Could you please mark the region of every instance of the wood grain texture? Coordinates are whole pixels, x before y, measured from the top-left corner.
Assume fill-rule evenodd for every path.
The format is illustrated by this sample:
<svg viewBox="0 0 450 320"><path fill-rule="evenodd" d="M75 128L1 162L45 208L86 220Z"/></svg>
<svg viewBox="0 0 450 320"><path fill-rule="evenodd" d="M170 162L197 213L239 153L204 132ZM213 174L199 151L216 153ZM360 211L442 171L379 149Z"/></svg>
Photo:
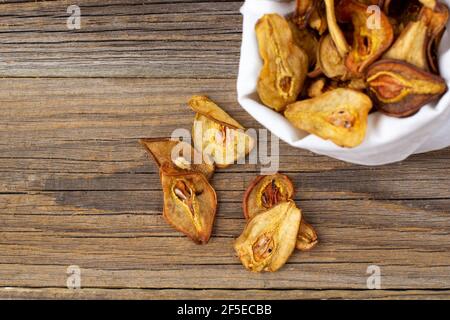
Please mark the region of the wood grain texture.
<svg viewBox="0 0 450 320"><path fill-rule="evenodd" d="M235 87L239 55L241 19L238 11L242 1L78 1L82 11L82 29L74 32L65 27L67 1L7 1L1 4L0 55L0 148L0 298L103 298L146 299L207 298L340 299L450 299L450 148L426 154L416 155L403 162L380 167L367 167L352 165L280 144L280 170L290 175L296 187L295 199L308 219L318 230L321 242L317 248L307 253L296 252L280 272L272 274L253 274L244 270L235 256L231 245L245 225L240 202L245 188L260 171L261 164L236 165L216 173L212 182L218 193L219 209L211 243L198 247L168 226L161 217L162 199L157 170L137 142L137 138L169 136L175 128L190 129L193 117L185 102L192 94L207 93L246 127L260 129L259 125L237 105ZM367 268L371 265L381 266L383 290L367 290ZM82 273L82 289L74 291L66 288L68 265L79 265Z"/></svg>

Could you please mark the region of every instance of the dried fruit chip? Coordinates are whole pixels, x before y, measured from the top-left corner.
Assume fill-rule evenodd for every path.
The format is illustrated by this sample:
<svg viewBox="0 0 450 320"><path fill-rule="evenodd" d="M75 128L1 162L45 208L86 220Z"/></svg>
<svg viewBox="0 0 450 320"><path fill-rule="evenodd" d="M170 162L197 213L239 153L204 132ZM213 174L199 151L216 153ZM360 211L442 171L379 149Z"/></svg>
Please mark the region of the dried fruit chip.
<svg viewBox="0 0 450 320"><path fill-rule="evenodd" d="M165 138L156 138L154 139L141 139L139 140L146 150L149 153L160 168L164 165L170 166L174 169L181 171L195 171L204 174L208 179L211 178L214 172L214 166L208 158L206 162L201 154L194 149L191 145L185 142L177 140L173 140Z"/></svg>
<svg viewBox="0 0 450 320"><path fill-rule="evenodd" d="M318 50L317 55L317 60L321 71L329 78L338 78L344 80L348 78L349 73L344 60L339 53L332 39L330 34L322 36L320 41Z"/></svg>
<svg viewBox="0 0 450 320"><path fill-rule="evenodd" d="M206 244L209 240L213 227L217 204L217 200L215 191L202 174L197 172L183 173L175 172L164 165L160 170L161 182L163 187L164 199L164 209L163 214L166 220L175 228L185 234L195 242L199 244Z"/></svg>
<svg viewBox="0 0 450 320"><path fill-rule="evenodd" d="M403 31L390 49L384 54L383 58L388 59L393 59L402 60L412 64L424 70L428 70L428 63L427 52L428 42L427 27L422 20L410 22L408 25Z"/></svg>
<svg viewBox="0 0 450 320"><path fill-rule="evenodd" d="M222 124L225 126L236 129L244 129L244 127L235 120L223 110L219 106L206 96L201 96L195 95L197 96L192 96L188 103L192 110L214 121Z"/></svg>
<svg viewBox="0 0 450 320"><path fill-rule="evenodd" d="M390 46L394 39L393 29L388 18L383 12L379 12L379 19L375 16L371 10L368 10L368 6L353 0L342 0L338 6L337 15L340 21L346 22L351 20L354 27L353 42L352 49L346 59L346 66L354 75L361 75L367 67L380 57ZM373 27L371 22L373 22Z"/></svg>
<svg viewBox="0 0 450 320"><path fill-rule="evenodd" d="M309 27L317 31L318 34L320 35L324 34L327 30L328 28L326 11L325 7L324 2L320 1L315 7L315 8L311 14L308 23L309 21Z"/></svg>
<svg viewBox="0 0 450 320"><path fill-rule="evenodd" d="M339 146L351 148L359 145L363 142L366 132L368 115L372 107L372 102L369 97L362 93L351 89L338 88L312 99L302 101L289 105L285 113L286 118L296 127L318 136L324 139L329 139Z"/></svg>
<svg viewBox="0 0 450 320"><path fill-rule="evenodd" d="M264 62L264 64L259 76L257 87L257 91L262 102L267 106L279 112L284 110L287 104L294 102L302 90L303 86L308 70L309 63L306 53L296 45L293 37L292 32L286 19L277 14L266 14L256 23L256 33L258 41L260 55Z"/></svg>
<svg viewBox="0 0 450 320"><path fill-rule="evenodd" d="M428 35L430 40L429 39L427 50L427 54L428 62L433 72L438 73L438 66L437 51L439 47L441 38L444 31L449 18L449 9L445 4L441 3L434 3L434 9L427 7L422 8L420 12L420 21L423 21L427 26Z"/></svg>
<svg viewBox="0 0 450 320"><path fill-rule="evenodd" d="M294 196L294 187L291 180L285 175L277 173L272 175L262 176L257 177L249 186L244 196L243 203L244 214L247 220L253 219L257 215L262 213L282 202L292 200ZM296 246L299 250L306 251L312 249L318 242L317 234L312 226L306 222L302 215Z"/></svg>
<svg viewBox="0 0 450 320"><path fill-rule="evenodd" d="M255 179L248 188L244 196L243 205L244 214L247 219L251 219L258 214L264 212L280 202L283 202L292 199L294 195L294 187L291 181L287 176L277 173L278 174L270 175L260 176Z"/></svg>
<svg viewBox="0 0 450 320"><path fill-rule="evenodd" d="M297 236L301 219L301 212L292 201L281 203L271 209L256 216L250 220L242 234L235 242L235 250L243 265L249 270L255 272L267 271L272 272L276 271L284 265L294 250L296 245Z"/></svg>
<svg viewBox="0 0 450 320"><path fill-rule="evenodd" d="M345 57L348 53L350 49L345 37L336 20L335 8L335 4L334 0L325 0L327 20L331 37L341 57Z"/></svg>
<svg viewBox="0 0 450 320"><path fill-rule="evenodd" d="M308 251L315 247L318 243L318 236L314 228L308 223L303 219L302 220L299 229L296 245L296 249L303 251Z"/></svg>
<svg viewBox="0 0 450 320"><path fill-rule="evenodd" d="M438 98L448 90L445 81L441 78L433 74L424 71L408 63L396 60L381 60L371 66L367 72L367 81L370 90L370 94L379 110L389 115L397 117L405 117L415 114L422 107L428 103Z"/></svg>
<svg viewBox="0 0 450 320"><path fill-rule="evenodd" d="M195 148L213 159L217 167L223 168L232 164L237 160L244 157L251 152L254 146L254 139L243 131L243 127L226 113L212 101L206 97L202 96L195 96L188 102L192 109L197 112L194 122L192 132L194 144Z"/></svg>

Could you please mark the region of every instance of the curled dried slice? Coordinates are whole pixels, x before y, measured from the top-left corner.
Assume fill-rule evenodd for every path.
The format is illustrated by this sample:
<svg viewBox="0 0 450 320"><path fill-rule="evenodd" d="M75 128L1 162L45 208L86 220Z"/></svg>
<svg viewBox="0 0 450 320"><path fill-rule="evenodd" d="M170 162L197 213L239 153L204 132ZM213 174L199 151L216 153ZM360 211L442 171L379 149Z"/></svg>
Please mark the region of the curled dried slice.
<svg viewBox="0 0 450 320"><path fill-rule="evenodd" d="M351 148L360 145L363 141L365 137L367 125L368 115L372 107L372 102L368 96L360 92L350 89L339 88L323 94L315 98L302 101L289 105L285 113L286 118L296 127L318 136L324 139L329 139L339 146Z"/></svg>
<svg viewBox="0 0 450 320"><path fill-rule="evenodd" d="M348 78L349 73L347 68L345 65L345 61L339 53L332 38L330 34L323 35L319 43L317 54L317 60L321 71L329 78L335 78L344 79Z"/></svg>
<svg viewBox="0 0 450 320"><path fill-rule="evenodd" d="M345 57L348 53L350 49L344 35L337 22L335 12L335 0L325 0L326 12L327 18L327 22L329 27L329 31L332 38L341 57Z"/></svg>
<svg viewBox="0 0 450 320"><path fill-rule="evenodd" d="M163 166L168 166L179 171L195 171L204 174L208 179L211 178L214 172L214 166L209 159L204 162L204 157L189 144L182 141L163 138L152 138L148 139L140 139L139 142L152 157L160 169Z"/></svg>
<svg viewBox="0 0 450 320"><path fill-rule="evenodd" d="M302 220L299 229L298 235L297 237L296 248L299 250L304 251L308 251L315 247L318 243L318 236L314 228L308 223L303 219Z"/></svg>
<svg viewBox="0 0 450 320"><path fill-rule="evenodd" d="M199 150L203 154L208 156L213 160L217 167L223 168L232 164L237 160L246 156L254 148L254 139L249 135L244 132L243 128L237 121L232 118L216 104L211 100L204 96L193 96L189 102L190 107L197 112L192 129L193 140L195 149Z"/></svg>
<svg viewBox="0 0 450 320"><path fill-rule="evenodd" d="M292 200L294 196L294 187L291 180L285 175L278 173L271 175L257 177L250 185L247 189L243 201L243 205L244 215L248 221L257 215L262 213L282 202ZM306 251L312 249L318 242L317 234L312 226L306 222L302 215L296 246L299 250Z"/></svg>
<svg viewBox="0 0 450 320"><path fill-rule="evenodd" d="M295 248L301 219L301 212L292 201L281 203L271 209L260 214L251 219L242 233L235 243L234 247L237 254L243 265L249 270L255 272L267 271L272 272L277 271L285 264Z"/></svg>
<svg viewBox="0 0 450 320"><path fill-rule="evenodd" d="M325 7L324 2L320 1L321 2L318 2L315 8L311 14L309 20L309 27L316 31L320 35L324 34L328 29L327 16Z"/></svg>
<svg viewBox="0 0 450 320"><path fill-rule="evenodd" d="M175 172L164 166L160 169L161 184L162 182L164 197L164 207L163 214L166 220L176 229L185 234L195 242L199 244L206 244L211 236L217 205L217 199L215 191L202 174L197 172L183 173Z"/></svg>
<svg viewBox="0 0 450 320"><path fill-rule="evenodd" d="M260 55L264 62L263 67L260 73L257 85L257 91L262 102L267 106L279 112L284 110L287 104L294 102L302 90L303 86L308 70L309 63L306 53L295 44L292 32L286 19L277 14L266 14L256 24L256 32L259 48Z"/></svg>
<svg viewBox="0 0 450 320"><path fill-rule="evenodd" d="M257 177L251 184L246 191L243 201L243 206L244 214L247 219L251 219L255 216L271 208L280 202L283 202L292 199L294 195L294 187L290 179L285 175L277 173L277 174L261 176Z"/></svg>
<svg viewBox="0 0 450 320"><path fill-rule="evenodd" d="M368 6L353 0L342 0L337 10L338 19L343 22L352 21L354 29L352 49L349 53L346 59L346 66L354 75L361 75L367 67L380 57L390 46L394 39L394 32L388 18L383 12L379 11L374 14L371 10L368 10Z"/></svg>
<svg viewBox="0 0 450 320"><path fill-rule="evenodd" d="M379 110L389 115L397 117L405 117L415 114L422 107L426 104L438 98L448 90L445 81L441 78L431 73L422 70L408 63L396 60L381 60L374 64L368 69L366 79L370 90L370 94Z"/></svg>
<svg viewBox="0 0 450 320"><path fill-rule="evenodd" d="M441 3L435 3L434 9L427 7L423 7L420 13L420 20L427 25L427 29L429 38L427 50L427 54L428 62L433 72L438 73L438 66L437 51L439 47L441 38L444 31L449 18L449 9L445 4Z"/></svg>

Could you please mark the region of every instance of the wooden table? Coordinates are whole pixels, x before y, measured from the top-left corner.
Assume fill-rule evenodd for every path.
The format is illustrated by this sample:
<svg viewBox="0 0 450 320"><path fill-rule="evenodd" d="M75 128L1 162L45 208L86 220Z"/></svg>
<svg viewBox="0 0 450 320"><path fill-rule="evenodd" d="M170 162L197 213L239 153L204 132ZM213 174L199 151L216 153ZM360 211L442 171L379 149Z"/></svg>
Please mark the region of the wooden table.
<svg viewBox="0 0 450 320"><path fill-rule="evenodd" d="M450 298L450 149L414 156L405 162L379 167L365 167L348 164L280 144L281 170L292 177L297 188L296 199L308 220L317 228L322 243L310 253L296 252L281 271L273 274L253 274L245 271L235 256L232 244L245 225L240 202L246 186L260 171L256 165L237 165L217 172L213 180L219 199L219 209L212 240L205 246L197 246L167 225L161 216L162 198L157 171L137 142L137 138L167 136L176 128L190 128L194 116L185 103L192 94L207 93L246 127L261 128L236 102L236 84L241 36L240 1L209 1L77 0L81 10L81 30L67 30L67 1L15 1L0 3L0 75L0 226L0 298L320 298ZM381 268L381 290L367 290L368 268L371 264ZM77 265L81 272L81 290L67 289L67 267Z"/></svg>

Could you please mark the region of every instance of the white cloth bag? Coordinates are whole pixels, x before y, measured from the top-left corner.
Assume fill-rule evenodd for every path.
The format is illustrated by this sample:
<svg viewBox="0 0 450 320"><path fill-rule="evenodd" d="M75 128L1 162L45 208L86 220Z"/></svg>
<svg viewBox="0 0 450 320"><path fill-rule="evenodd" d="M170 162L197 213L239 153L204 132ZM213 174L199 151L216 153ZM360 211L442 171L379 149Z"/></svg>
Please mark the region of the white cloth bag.
<svg viewBox="0 0 450 320"><path fill-rule="evenodd" d="M364 165L382 165L403 160L412 154L427 152L444 148L450 146L450 90L436 103L430 104L424 107L412 117L401 119L390 117L377 112L370 115L366 139L359 147L351 149L341 148L330 142L297 129L292 125L281 115L261 104L256 91L257 80L262 64L258 50L258 46L254 29L258 19L266 13L277 13L285 15L294 11L295 1L247 0L241 9L243 16L243 32L239 72L237 85L238 99L241 106L261 124L287 143L295 147L309 150L315 153L325 155L348 162ZM450 87L450 36L447 30L443 37L439 53L439 63L442 76ZM450 6L450 0L445 0L446 5Z"/></svg>

